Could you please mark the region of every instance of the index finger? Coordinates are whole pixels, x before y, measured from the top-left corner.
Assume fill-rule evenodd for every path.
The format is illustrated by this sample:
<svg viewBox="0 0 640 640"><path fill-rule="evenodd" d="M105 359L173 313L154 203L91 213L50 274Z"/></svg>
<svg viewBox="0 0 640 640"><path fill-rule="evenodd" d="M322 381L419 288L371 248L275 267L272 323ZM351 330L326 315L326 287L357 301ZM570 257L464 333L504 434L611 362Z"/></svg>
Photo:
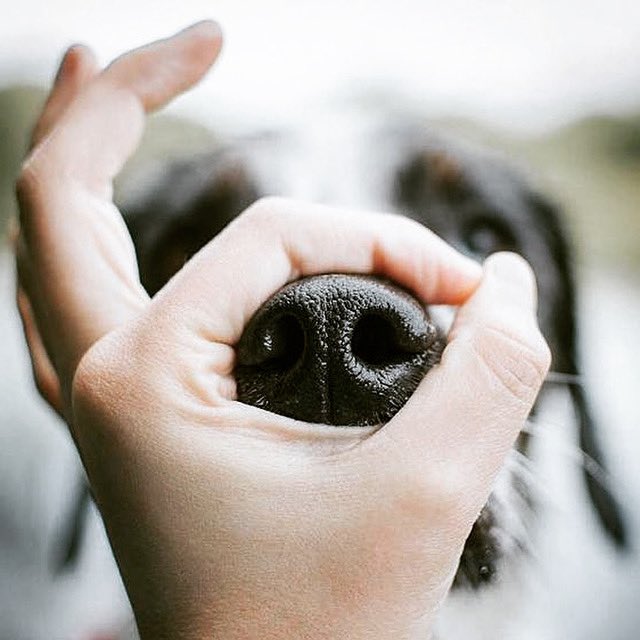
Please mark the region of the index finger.
<svg viewBox="0 0 640 640"><path fill-rule="evenodd" d="M53 121L47 121L47 135L38 143L25 163L16 187L20 208L22 262L28 263L34 282L24 282L36 310L38 325L52 361L64 384L70 380L81 357L95 341L137 315L149 301L140 284L133 246L122 217L111 201L112 181L136 146L143 131L145 114L161 106L199 80L213 63L221 47L221 32L214 22L203 22L180 33L124 55L95 77L90 78L61 109L54 109ZM57 85L69 84L69 77L63 77Z"/></svg>
<svg viewBox="0 0 640 640"><path fill-rule="evenodd" d="M262 303L286 283L305 276L327 273L364 273L388 277L411 290L427 304L461 304L478 285L482 271L479 264L461 254L421 224L399 215L355 211L281 198L261 199L232 223L198 253L153 300L154 307L168 312L172 323L187 324L192 331L211 340L229 345L236 343L249 319Z"/></svg>
<svg viewBox="0 0 640 640"><path fill-rule="evenodd" d="M50 134L30 155L23 168L23 175L36 173L45 188L85 187L102 195L111 195L111 182L137 145L142 134L145 115L158 109L199 81L215 60L220 50L222 41L219 26L211 21L203 21L184 30L169 38L157 41L127 53L114 61L79 94L50 129Z"/></svg>

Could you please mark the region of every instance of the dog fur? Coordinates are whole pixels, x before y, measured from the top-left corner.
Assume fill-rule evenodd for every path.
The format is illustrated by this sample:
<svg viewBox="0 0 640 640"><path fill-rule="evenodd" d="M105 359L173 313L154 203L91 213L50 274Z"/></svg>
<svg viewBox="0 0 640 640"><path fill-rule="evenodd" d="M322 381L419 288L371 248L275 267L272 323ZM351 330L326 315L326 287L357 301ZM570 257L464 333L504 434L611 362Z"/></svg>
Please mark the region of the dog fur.
<svg viewBox="0 0 640 640"><path fill-rule="evenodd" d="M345 121L341 118L315 124L301 132L270 132L228 140L210 152L149 166L126 187L122 207L137 251L142 282L152 295L201 247L224 228L238 214L262 195L282 195L344 206L394 211L418 220L464 252L480 260L498 249L520 252L531 263L539 282L539 324L553 351L553 372L530 419L534 430L536 414L543 410L549 386L566 385L575 412L581 450L601 467L605 466L584 387L570 382L580 375L577 348L575 294L571 249L561 212L551 201L534 188L523 172L499 154L433 131L407 119ZM466 544L452 593L440 619L438 637L447 640L463 637L497 637L505 607L517 600L532 542L538 508L530 477L531 434L523 432ZM608 538L620 549L627 545L625 522L610 487L586 469L584 475L589 498ZM82 497L63 543L62 566L73 562L82 537Z"/></svg>

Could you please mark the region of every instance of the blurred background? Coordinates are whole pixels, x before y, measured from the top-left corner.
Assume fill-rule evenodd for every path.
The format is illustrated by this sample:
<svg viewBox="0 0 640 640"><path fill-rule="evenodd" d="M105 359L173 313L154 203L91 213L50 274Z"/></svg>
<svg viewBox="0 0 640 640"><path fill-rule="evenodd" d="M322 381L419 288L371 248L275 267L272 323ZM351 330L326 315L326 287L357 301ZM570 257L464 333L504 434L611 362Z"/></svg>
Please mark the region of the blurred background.
<svg viewBox="0 0 640 640"><path fill-rule="evenodd" d="M6 241L6 222L14 212L13 181L24 153L27 136L64 49L74 42L90 43L104 64L125 50L166 35L206 16L221 22L227 39L219 63L196 91L177 100L164 114L152 118L138 161L206 148L217 135L299 123L310 110L355 96L365 105L407 107L435 125L503 150L533 171L541 185L565 208L573 234L579 269L581 331L586 377L602 427L612 478L627 512L635 548L623 555L613 551L602 537L583 499L571 429L549 429L549 446L561 462L541 471L548 507L536 560L543 569L530 616L547 620L558 638L634 640L640 627L640 560L637 552L640 521L640 405L635 398L640 386L640 4L635 0L446 0L378 0L342 2L335 0L184 0L180 3L148 0L3 0L0 24L0 640L98 638L129 621L128 607L97 516L93 512L78 571L51 579L48 564L52 542L63 528L73 504L80 466L63 429L35 394L13 303L13 267Z"/></svg>

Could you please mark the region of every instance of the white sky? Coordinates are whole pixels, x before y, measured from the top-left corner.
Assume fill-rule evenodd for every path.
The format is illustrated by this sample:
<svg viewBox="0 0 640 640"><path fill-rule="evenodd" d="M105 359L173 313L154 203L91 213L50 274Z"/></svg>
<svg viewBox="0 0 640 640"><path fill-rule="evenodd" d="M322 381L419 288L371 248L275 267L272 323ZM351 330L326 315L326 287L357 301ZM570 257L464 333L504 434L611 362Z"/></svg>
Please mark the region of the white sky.
<svg viewBox="0 0 640 640"><path fill-rule="evenodd" d="M126 49L167 34L205 16L219 19L226 33L226 48L217 68L194 96L182 99L176 107L195 113L211 123L229 113L260 121L292 118L308 105L349 88L369 85L407 97L422 106L428 115L471 116L509 127L540 128L556 125L577 115L593 112L621 113L640 106L640 0L269 0L107 0L0 0L0 84L12 79L49 80L62 49L76 40L91 44L104 62Z"/></svg>

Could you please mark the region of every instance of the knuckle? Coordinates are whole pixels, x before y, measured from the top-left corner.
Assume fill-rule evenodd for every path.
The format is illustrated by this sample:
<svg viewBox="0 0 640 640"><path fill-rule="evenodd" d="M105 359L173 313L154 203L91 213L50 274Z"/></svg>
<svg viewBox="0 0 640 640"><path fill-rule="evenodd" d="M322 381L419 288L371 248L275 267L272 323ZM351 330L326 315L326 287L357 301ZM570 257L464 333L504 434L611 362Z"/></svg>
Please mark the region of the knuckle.
<svg viewBox="0 0 640 640"><path fill-rule="evenodd" d="M432 461L419 465L410 465L415 468L407 469L402 473L396 473L390 481L393 485L393 494L397 497L396 508L401 512L396 515L404 520L407 516L416 517L418 521L426 521L436 519L442 522L450 520L467 510L470 478L466 475L458 464L453 461Z"/></svg>
<svg viewBox="0 0 640 640"><path fill-rule="evenodd" d="M504 327L484 327L474 331L470 337L470 345L480 361L503 390L516 400L525 404L531 404L535 398L550 366L551 354L548 345L537 328L525 336L509 332Z"/></svg>
<svg viewBox="0 0 640 640"><path fill-rule="evenodd" d="M46 142L34 147L23 161L14 184L15 192L19 204L29 204L40 196L50 198L52 193L59 190L65 176L64 171L60 164L60 152Z"/></svg>
<svg viewBox="0 0 640 640"><path fill-rule="evenodd" d="M432 466L427 478L432 499L438 507L439 512L446 515L455 514L463 511L466 505L466 497L469 491L469 478L454 461L442 461Z"/></svg>
<svg viewBox="0 0 640 640"><path fill-rule="evenodd" d="M444 456L416 456L414 451L409 451L409 442L399 441L383 427L377 434L378 443L370 451L376 459L383 453L386 462L382 474L385 487L393 497L394 515L403 520L414 519L423 523L437 518L444 522L468 511L470 491L475 483L475 478L470 476L461 456L453 454ZM367 459L365 463L368 470L378 467ZM356 452L363 450L359 448L352 450ZM367 472L362 476L369 477Z"/></svg>
<svg viewBox="0 0 640 640"><path fill-rule="evenodd" d="M280 196L269 195L260 197L254 204L253 206L258 210L268 214L283 209L287 204L287 199Z"/></svg>
<svg viewBox="0 0 640 640"><path fill-rule="evenodd" d="M121 355L117 344L107 338L99 341L90 348L79 361L73 376L71 386L71 400L74 413L87 414L101 414L108 410L117 398L122 398L128 386L126 380L128 366Z"/></svg>
<svg viewBox="0 0 640 640"><path fill-rule="evenodd" d="M275 196L264 196L255 201L244 213L243 217L247 223L261 227L272 228L281 217L287 209L287 199Z"/></svg>
<svg viewBox="0 0 640 640"><path fill-rule="evenodd" d="M78 364L73 376L71 388L73 405L79 404L84 407L92 403L91 401L98 395L97 392L101 385L100 382L104 377L105 371L108 363L95 345L83 356ZM95 355L99 352L99 356Z"/></svg>
<svg viewBox="0 0 640 640"><path fill-rule="evenodd" d="M36 364L32 362L32 375L34 383L36 390L41 397L46 401L48 401L50 394L51 389L50 382L42 373Z"/></svg>
<svg viewBox="0 0 640 640"><path fill-rule="evenodd" d="M23 239L29 243L33 238L33 234L39 225L39 217L34 213L42 204L46 204L52 198L54 189L59 186L56 182L49 166L42 158L42 154L34 152L23 162L14 184L15 195L18 204L19 215L18 220Z"/></svg>
<svg viewBox="0 0 640 640"><path fill-rule="evenodd" d="M38 170L31 158L27 158L22 165L15 183L15 192L19 202L23 202L32 196L38 189L40 181L40 175Z"/></svg>

